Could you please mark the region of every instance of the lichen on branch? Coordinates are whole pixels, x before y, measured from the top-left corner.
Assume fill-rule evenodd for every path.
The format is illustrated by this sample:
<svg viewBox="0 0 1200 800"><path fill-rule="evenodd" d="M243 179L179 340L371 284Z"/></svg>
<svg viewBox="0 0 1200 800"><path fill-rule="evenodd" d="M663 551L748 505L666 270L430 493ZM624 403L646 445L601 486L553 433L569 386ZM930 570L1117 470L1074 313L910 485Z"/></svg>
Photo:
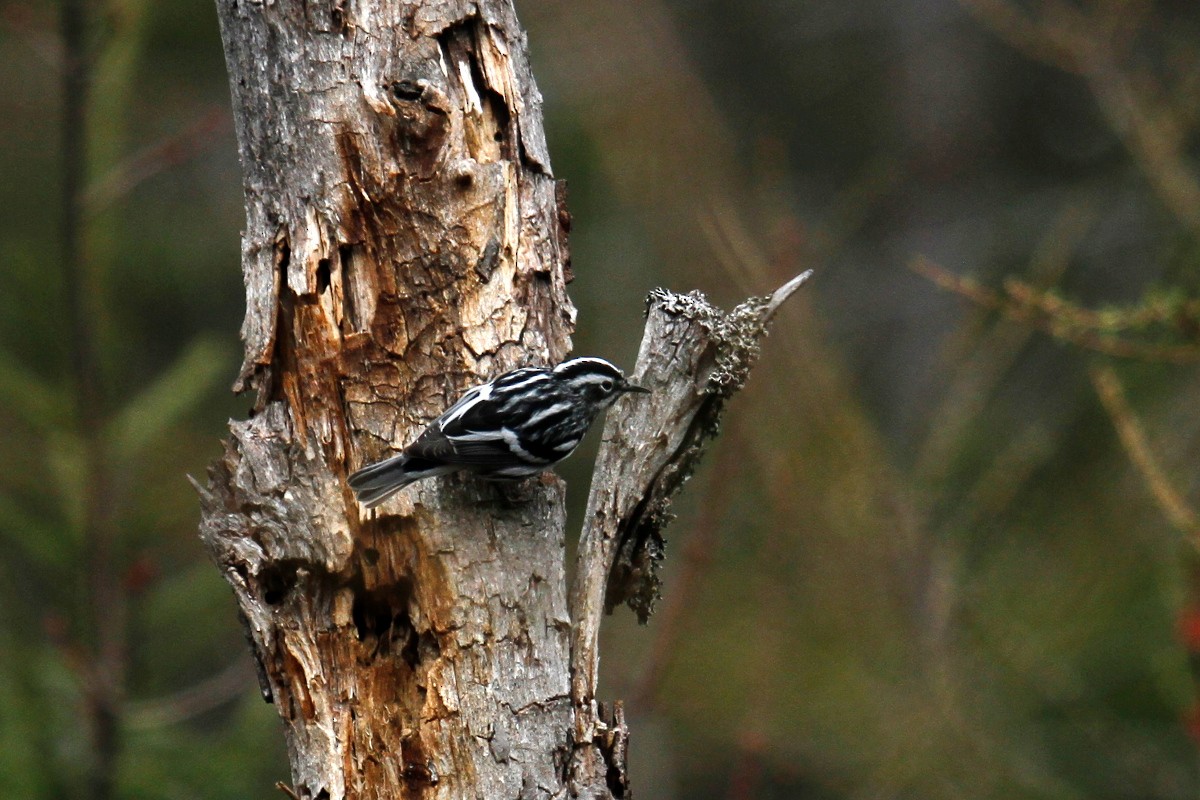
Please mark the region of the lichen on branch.
<svg viewBox="0 0 1200 800"><path fill-rule="evenodd" d="M765 297L750 298L728 313L714 306L699 292L680 294L661 289L652 290L647 300L647 320L633 379L652 391L649 400L623 399L608 414L601 447L593 473L572 596L572 699L575 705L577 753L575 785L584 785L601 757L620 770L610 754L587 753L588 745L611 739L623 744L623 736L612 737L594 702L599 660L598 637L601 616L624 601L646 622L662 587L657 572L664 553L663 527L672 520L671 500L690 476L710 441L716 435L726 403L744 384L760 353L760 344L776 311L812 274L808 270Z"/></svg>

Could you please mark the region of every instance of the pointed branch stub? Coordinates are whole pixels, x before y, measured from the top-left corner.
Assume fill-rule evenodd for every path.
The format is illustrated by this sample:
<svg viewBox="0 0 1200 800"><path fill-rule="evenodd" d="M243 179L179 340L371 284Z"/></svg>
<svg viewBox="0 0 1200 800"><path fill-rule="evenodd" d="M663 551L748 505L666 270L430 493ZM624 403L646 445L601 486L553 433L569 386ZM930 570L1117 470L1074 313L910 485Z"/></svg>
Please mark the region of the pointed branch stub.
<svg viewBox="0 0 1200 800"><path fill-rule="evenodd" d="M572 619L572 699L576 707L576 743L601 742L603 725L596 712L595 693L599 660L598 637L601 615L626 602L645 623L661 590L658 569L665 548L661 531L672 518L670 501L690 476L711 439L716 435L726 403L744 384L760 353L760 345L777 310L813 274L809 269L786 283L769 296L750 298L728 313L714 306L699 292L680 294L661 289L652 290L647 300L647 322L632 380L653 392L648 398L624 398L609 412L592 480L571 601ZM586 776L576 772L576 785L586 784ZM583 772L593 771L586 761L581 762Z"/></svg>

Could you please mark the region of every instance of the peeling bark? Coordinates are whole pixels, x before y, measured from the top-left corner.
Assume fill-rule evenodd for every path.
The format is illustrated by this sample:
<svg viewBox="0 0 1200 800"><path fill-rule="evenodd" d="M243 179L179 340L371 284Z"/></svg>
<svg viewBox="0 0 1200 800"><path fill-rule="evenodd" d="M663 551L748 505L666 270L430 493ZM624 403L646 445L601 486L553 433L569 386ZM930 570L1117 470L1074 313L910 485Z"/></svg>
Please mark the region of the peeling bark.
<svg viewBox="0 0 1200 800"><path fill-rule="evenodd" d="M257 393L252 418L237 423L202 493L202 538L235 592L265 683L284 720L296 794L304 798L545 797L560 793L569 745L568 628L563 560L563 488L556 479L523 483L514 499L473 478L421 483L373 515L359 509L345 483L346 472L392 453L467 387L518 365L555 362L568 352L574 312L565 292L566 226L542 133L540 99L529 71L523 35L509 2L328 3L218 1L245 182L247 221L242 243L247 299L244 361L237 387Z"/></svg>
<svg viewBox="0 0 1200 800"><path fill-rule="evenodd" d="M396 452L468 387L519 365L556 363L568 353L575 314L567 295L569 218L546 151L538 93L528 67L523 34L508 0L217 1L246 185L243 266L247 290L244 362L235 388L256 393L251 418L231 423L231 433L201 492L201 538L231 587L258 665L264 699L275 703L283 720L293 774L291 793L300 798L629 798L623 708L603 708L595 699L598 623L604 607L626 599L644 615L658 590L654 573L669 503L715 428L725 400L744 382L771 314L791 289L724 315L697 296L654 292L637 372L655 391L653 402L615 407L594 477L572 618L568 613L564 555L564 490L553 475L501 487L468 475L419 482L369 513L358 506L344 480L350 471Z"/></svg>

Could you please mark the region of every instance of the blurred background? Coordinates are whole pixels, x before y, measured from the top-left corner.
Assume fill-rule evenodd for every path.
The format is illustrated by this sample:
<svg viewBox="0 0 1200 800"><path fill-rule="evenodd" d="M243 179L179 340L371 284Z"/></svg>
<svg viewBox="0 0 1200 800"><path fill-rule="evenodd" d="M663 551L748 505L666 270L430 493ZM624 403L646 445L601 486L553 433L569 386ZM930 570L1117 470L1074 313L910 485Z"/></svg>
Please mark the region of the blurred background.
<svg viewBox="0 0 1200 800"><path fill-rule="evenodd" d="M1185 798L1199 795L1197 690L1200 462L1200 5L1179 0L638 0L518 0L545 106L554 172L570 184L579 351L633 365L645 294L654 285L701 290L726 307L812 267L817 276L782 313L747 389L732 403L722 436L683 496L669 534L664 600L646 628L621 609L603 631L603 695L628 700L634 792L641 798ZM241 187L215 12L209 0L64 0L64 5L5 0L0 5L0 261L9 284L0 294L0 777L7 798L270 798L289 773L275 709L261 702L228 590L197 542L197 497L185 481L218 455L227 417L244 417L250 401L231 397L243 303L239 255ZM563 468L578 520L590 465L583 454ZM72 82L71 51L91 53L94 79L86 93ZM64 210L61 198L72 163L84 165L76 208ZM64 25L84 5L89 24Z"/></svg>

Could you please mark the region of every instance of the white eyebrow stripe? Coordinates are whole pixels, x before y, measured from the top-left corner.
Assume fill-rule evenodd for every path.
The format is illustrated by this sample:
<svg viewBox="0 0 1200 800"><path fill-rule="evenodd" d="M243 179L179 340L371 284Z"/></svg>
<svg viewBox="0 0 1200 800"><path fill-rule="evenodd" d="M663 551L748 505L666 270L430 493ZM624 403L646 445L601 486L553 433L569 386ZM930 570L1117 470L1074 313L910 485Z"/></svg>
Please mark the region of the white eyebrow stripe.
<svg viewBox="0 0 1200 800"><path fill-rule="evenodd" d="M567 368L580 364L589 364L615 370L616 368L610 363L603 359L592 357L578 357L580 358L571 359L560 364L553 369L556 374L560 374Z"/></svg>
<svg viewBox="0 0 1200 800"><path fill-rule="evenodd" d="M589 374L587 375L579 376L570 380L574 382L596 384L608 382L614 382L615 378L606 374Z"/></svg>

